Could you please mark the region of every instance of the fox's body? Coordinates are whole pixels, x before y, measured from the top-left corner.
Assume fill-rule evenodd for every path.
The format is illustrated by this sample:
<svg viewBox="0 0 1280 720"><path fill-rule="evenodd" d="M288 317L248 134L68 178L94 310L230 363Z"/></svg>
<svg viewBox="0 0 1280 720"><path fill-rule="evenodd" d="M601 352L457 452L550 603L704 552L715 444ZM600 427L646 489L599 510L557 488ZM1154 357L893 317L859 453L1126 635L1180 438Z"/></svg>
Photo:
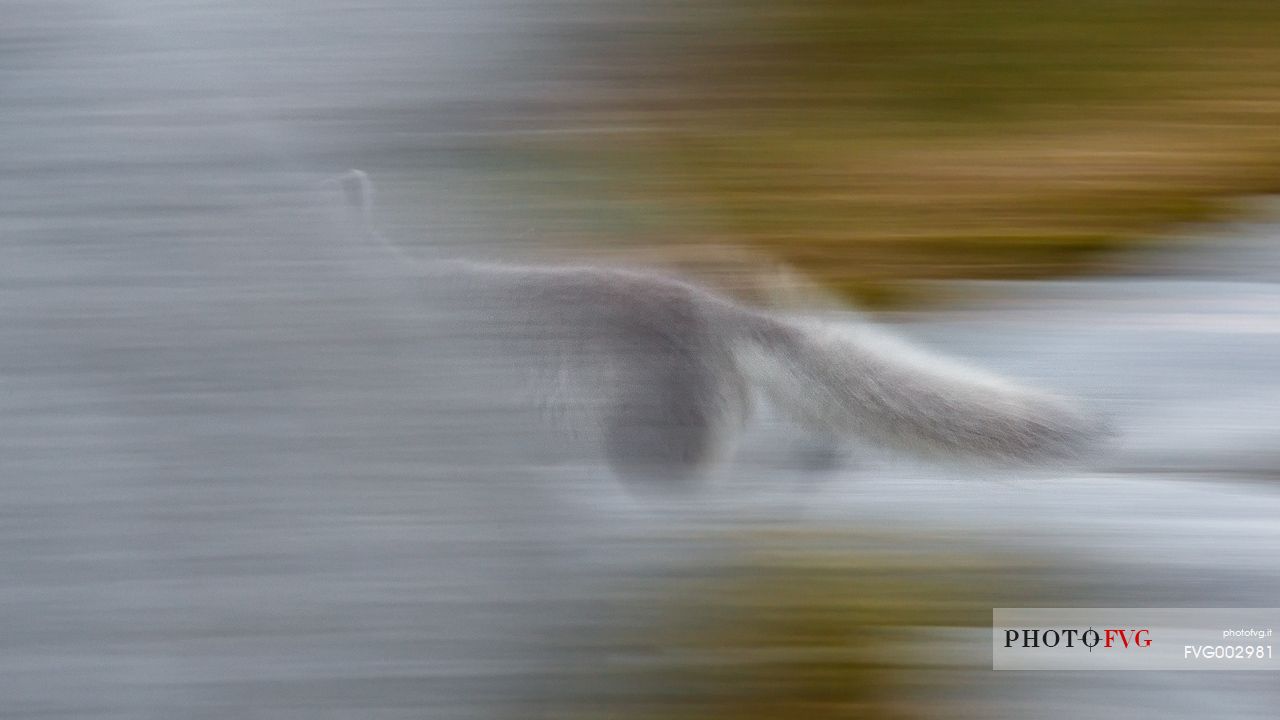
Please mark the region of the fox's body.
<svg viewBox="0 0 1280 720"><path fill-rule="evenodd" d="M452 260L420 263L404 261L404 270L426 286L445 289L464 308L470 330L493 337L529 370L536 386L594 427L609 463L622 477L669 482L696 477L722 457L749 416L756 398L763 397L800 425L825 437L855 437L941 457L976 457L1018 462L1071 457L1100 435L1096 422L1071 402L920 351L869 328L851 328L783 316L742 305L681 280L647 272L591 267L518 266ZM354 174L367 213L371 189L363 174Z"/></svg>

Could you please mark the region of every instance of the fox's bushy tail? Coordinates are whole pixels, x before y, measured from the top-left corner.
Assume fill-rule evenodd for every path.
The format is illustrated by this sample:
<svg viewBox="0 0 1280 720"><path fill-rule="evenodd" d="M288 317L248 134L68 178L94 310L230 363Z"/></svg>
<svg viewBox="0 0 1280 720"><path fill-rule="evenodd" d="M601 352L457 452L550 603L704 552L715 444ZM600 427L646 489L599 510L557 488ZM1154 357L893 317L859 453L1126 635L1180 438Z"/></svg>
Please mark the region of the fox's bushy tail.
<svg viewBox="0 0 1280 720"><path fill-rule="evenodd" d="M1106 431L1104 422L1065 398L1026 387L963 364L929 354L873 329L757 316L752 330L735 349L742 370L784 414L807 427L827 433L848 433L925 455L992 459L1018 463L1072 458L1102 438Z"/></svg>

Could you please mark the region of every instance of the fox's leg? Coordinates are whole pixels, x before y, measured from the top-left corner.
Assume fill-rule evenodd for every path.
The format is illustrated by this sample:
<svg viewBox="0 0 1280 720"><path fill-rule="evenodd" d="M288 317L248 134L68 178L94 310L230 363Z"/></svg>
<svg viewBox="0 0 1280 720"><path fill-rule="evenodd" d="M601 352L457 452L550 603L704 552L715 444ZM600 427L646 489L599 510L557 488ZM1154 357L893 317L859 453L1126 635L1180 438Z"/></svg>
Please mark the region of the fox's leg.
<svg viewBox="0 0 1280 720"><path fill-rule="evenodd" d="M604 451L611 468L626 481L664 488L686 488L694 486L731 447L734 438L745 422L749 400L747 386L735 370L729 370L687 353L673 353L669 355L632 358L633 368L620 388L614 405L605 413L603 432Z"/></svg>

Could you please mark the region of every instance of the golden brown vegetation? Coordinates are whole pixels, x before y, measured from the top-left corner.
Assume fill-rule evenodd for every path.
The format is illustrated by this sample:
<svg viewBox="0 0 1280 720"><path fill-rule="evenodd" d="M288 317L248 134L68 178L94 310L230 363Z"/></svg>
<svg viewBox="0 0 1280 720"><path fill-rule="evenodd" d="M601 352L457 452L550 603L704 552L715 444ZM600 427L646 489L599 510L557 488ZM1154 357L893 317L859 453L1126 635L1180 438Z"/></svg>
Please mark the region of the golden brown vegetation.
<svg viewBox="0 0 1280 720"><path fill-rule="evenodd" d="M1264 0L819 0L795 3L760 0L716 0L704 3L649 4L644 14L613 3L581 21L564 46L580 92L553 103L561 121L593 131L550 136L525 144L543 168L556 164L587 181L538 184L569 210L614 201L599 228L612 236L620 226L637 241L700 242L706 237L725 238L780 256L842 291L871 298L900 278L1031 277L1094 269L1106 251L1185 221L1216 217L1229 197L1280 190L1280 3Z"/></svg>
<svg viewBox="0 0 1280 720"><path fill-rule="evenodd" d="M552 663L543 701L521 705L522 717L635 720L752 720L987 717L992 705L974 686L977 675L990 682L989 631L993 607L1085 602L1088 594L1065 564L1050 565L1047 558L999 552L953 538L870 534L773 531L734 539L730 554L673 577L649 578L620 587L612 624L594 636L558 639L577 648L576 662Z"/></svg>

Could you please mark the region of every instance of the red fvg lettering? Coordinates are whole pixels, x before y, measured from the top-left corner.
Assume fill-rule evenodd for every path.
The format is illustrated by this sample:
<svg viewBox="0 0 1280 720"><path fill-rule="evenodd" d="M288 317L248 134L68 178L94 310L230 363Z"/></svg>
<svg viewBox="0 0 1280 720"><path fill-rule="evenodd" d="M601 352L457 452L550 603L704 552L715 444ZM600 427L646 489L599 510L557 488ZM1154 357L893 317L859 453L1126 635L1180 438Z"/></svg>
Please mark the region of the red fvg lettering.
<svg viewBox="0 0 1280 720"><path fill-rule="evenodd" d="M1151 642L1149 629L1142 629L1125 631L1125 629L1105 629L1104 634L1105 638L1104 647L1109 648L1113 648L1113 641L1118 640L1123 648L1128 648L1131 644L1136 647L1149 647Z"/></svg>

